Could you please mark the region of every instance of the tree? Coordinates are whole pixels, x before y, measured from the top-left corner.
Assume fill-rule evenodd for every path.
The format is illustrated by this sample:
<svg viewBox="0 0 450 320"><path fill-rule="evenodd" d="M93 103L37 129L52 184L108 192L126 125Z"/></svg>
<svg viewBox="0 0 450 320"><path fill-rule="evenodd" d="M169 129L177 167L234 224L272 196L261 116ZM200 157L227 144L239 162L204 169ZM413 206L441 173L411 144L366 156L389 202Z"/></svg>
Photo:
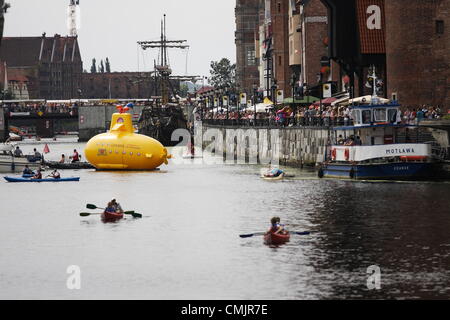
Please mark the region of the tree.
<svg viewBox="0 0 450 320"><path fill-rule="evenodd" d="M188 96L189 90L189 88L186 82L185 82L180 85L180 96L184 98Z"/></svg>
<svg viewBox="0 0 450 320"><path fill-rule="evenodd" d="M92 73L97 73L96 61L95 57L92 61L91 72Z"/></svg>
<svg viewBox="0 0 450 320"><path fill-rule="evenodd" d="M107 56L105 65L106 71L106 73L111 73L111 70L109 58Z"/></svg>
<svg viewBox="0 0 450 320"><path fill-rule="evenodd" d="M231 64L230 60L226 58L221 59L223 60L217 61L211 61L211 68L210 72L211 76L210 78L210 82L215 88L222 87L235 87L235 80L236 64Z"/></svg>
<svg viewBox="0 0 450 320"><path fill-rule="evenodd" d="M100 73L104 73L105 71L104 63L102 59L100 65L100 66L99 70L100 68Z"/></svg>

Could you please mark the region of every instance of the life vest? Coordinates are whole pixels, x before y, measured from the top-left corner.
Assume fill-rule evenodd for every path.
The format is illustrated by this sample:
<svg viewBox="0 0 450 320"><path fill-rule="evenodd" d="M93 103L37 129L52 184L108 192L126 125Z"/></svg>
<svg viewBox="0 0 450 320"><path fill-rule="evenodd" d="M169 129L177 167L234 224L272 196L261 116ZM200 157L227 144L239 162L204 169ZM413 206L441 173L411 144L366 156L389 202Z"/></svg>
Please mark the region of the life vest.
<svg viewBox="0 0 450 320"><path fill-rule="evenodd" d="M73 156L73 161L79 161L79 156L78 152L75 152Z"/></svg>

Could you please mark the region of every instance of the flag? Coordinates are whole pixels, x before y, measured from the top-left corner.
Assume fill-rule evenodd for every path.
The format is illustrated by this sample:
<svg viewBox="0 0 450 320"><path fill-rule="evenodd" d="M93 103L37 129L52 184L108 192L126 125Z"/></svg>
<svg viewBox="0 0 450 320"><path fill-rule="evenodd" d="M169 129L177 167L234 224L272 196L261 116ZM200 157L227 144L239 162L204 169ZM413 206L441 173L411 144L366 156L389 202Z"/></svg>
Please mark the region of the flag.
<svg viewBox="0 0 450 320"><path fill-rule="evenodd" d="M42 151L46 154L50 153L50 150L47 144L46 144L44 148L44 151Z"/></svg>

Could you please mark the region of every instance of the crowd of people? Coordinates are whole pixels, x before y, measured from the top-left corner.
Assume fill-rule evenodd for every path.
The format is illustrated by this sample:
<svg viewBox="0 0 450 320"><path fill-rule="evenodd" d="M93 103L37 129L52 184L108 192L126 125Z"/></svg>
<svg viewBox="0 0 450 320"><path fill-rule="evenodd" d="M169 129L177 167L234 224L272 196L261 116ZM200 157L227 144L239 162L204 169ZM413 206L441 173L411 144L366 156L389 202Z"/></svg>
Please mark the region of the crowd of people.
<svg viewBox="0 0 450 320"><path fill-rule="evenodd" d="M264 113L256 113L256 120L258 123L263 122L267 125L280 126L330 126L343 125L345 126L353 124L353 117L350 106L332 106L328 105L321 108L319 106L301 107L295 108L288 106L284 107L277 111L274 109L269 109ZM439 119L443 116L440 107L424 106L420 108L411 108L407 107L397 115L396 123L409 124L416 124L426 119ZM249 108L239 112L235 110L231 111L224 109L220 109L215 112L205 109L201 110L204 120L227 120L244 122L249 125L253 125L255 118L255 113ZM200 118L199 111L196 118Z"/></svg>
<svg viewBox="0 0 450 320"><path fill-rule="evenodd" d="M16 113L21 113L40 114L38 113L47 114L67 114L74 115L78 114L78 108L79 104L75 103L24 103L19 102L15 103L3 103L3 107L7 114Z"/></svg>

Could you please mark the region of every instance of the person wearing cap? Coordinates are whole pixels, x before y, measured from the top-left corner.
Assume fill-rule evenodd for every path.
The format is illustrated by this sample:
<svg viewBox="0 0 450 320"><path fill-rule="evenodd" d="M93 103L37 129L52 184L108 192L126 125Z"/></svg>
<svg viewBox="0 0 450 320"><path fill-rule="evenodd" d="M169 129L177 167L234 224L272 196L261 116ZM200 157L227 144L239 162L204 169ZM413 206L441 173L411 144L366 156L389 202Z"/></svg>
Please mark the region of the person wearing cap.
<svg viewBox="0 0 450 320"><path fill-rule="evenodd" d="M115 212L119 213L123 213L124 212L120 204L118 203L117 203L116 199L113 199L111 202L111 203L115 210Z"/></svg>

